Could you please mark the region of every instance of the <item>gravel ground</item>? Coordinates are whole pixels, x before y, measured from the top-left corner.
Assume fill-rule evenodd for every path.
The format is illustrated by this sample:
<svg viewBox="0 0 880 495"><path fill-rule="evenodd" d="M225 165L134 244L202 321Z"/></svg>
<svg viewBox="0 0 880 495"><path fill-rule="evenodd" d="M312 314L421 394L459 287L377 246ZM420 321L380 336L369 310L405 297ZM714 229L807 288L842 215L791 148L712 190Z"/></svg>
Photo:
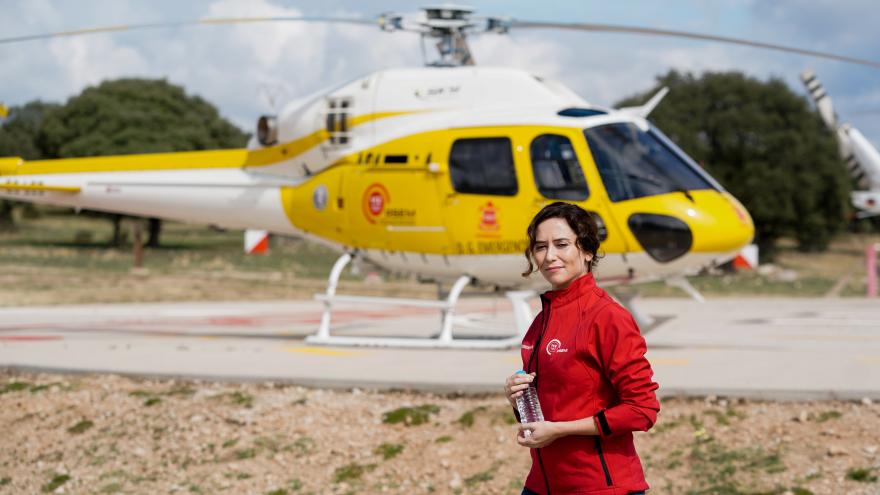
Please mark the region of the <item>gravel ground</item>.
<svg viewBox="0 0 880 495"><path fill-rule="evenodd" d="M406 392L332 391L269 383L245 384L139 379L108 375L80 376L6 372L0 373L0 493L18 494L47 493L89 494L100 493L360 494L373 493L518 493L530 463L527 451L516 445L512 414L502 396L443 396ZM652 432L637 435L637 443L654 494L880 494L880 404L842 402L753 402L708 398L704 399L664 399L660 419Z"/></svg>

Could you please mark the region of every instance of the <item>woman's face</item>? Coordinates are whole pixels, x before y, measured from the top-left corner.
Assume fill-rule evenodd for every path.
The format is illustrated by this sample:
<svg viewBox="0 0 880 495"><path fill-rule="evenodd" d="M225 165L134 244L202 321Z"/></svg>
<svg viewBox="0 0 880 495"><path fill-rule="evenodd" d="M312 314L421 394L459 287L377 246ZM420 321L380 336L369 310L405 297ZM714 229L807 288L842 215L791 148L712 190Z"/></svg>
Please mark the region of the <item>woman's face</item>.
<svg viewBox="0 0 880 495"><path fill-rule="evenodd" d="M582 251L576 241L576 235L564 218L550 218L539 224L536 230L536 240L533 250L533 254L540 272L545 279L551 284L554 290L566 288L573 280L587 273L587 267L593 256L589 253Z"/></svg>

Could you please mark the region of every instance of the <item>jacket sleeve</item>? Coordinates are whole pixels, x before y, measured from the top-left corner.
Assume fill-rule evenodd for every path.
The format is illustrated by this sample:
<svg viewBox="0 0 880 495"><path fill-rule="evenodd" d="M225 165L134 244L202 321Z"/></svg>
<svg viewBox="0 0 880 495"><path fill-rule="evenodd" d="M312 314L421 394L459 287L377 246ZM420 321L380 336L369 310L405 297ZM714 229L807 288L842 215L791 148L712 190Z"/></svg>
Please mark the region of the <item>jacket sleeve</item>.
<svg viewBox="0 0 880 495"><path fill-rule="evenodd" d="M618 401L615 405L596 414L594 420L601 436L606 436L635 431L646 431L652 427L655 422L660 406L655 392L659 385L652 380L653 374L650 364L645 357L646 344L632 316L620 305L613 303L601 309L594 322L592 334L596 340L594 343L598 361L602 366L605 377L614 388Z"/></svg>

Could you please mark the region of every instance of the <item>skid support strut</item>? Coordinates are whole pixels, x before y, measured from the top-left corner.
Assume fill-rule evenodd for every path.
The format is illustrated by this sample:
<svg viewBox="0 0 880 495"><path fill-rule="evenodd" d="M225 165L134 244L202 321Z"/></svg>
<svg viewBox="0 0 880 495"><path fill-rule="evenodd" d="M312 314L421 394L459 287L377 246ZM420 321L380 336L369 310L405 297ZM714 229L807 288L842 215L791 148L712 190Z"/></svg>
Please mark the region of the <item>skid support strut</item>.
<svg viewBox="0 0 880 495"><path fill-rule="evenodd" d="M346 252L335 262L329 277L326 293L315 295L315 299L323 302L324 308L317 333L306 338L306 342L312 344L348 346L443 348L504 349L519 345L533 317L528 300L536 294L532 291L513 291L505 293L513 307L516 329L513 335L500 338L478 338L454 339L453 324L465 320L455 316L455 308L463 290L473 280L469 275L463 275L456 280L446 298L441 300L406 299L402 298L341 295L336 294L339 278L346 265L352 261L353 255ZM368 303L373 305L404 306L438 309L441 314L441 328L437 337L429 338L407 337L371 337L331 335L330 327L333 307L338 303Z"/></svg>

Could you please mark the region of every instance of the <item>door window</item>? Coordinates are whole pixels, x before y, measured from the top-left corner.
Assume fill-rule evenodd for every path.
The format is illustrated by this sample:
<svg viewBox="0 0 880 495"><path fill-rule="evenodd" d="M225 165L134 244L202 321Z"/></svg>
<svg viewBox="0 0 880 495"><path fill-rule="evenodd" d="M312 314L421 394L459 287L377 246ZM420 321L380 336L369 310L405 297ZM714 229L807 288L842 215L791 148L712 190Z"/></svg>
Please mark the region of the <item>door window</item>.
<svg viewBox="0 0 880 495"><path fill-rule="evenodd" d="M513 160L511 142L509 138L493 138L461 139L454 142L450 153L449 164L450 176L454 190L461 193L512 196L517 194L518 187Z"/></svg>
<svg viewBox="0 0 880 495"><path fill-rule="evenodd" d="M560 135L546 134L537 137L531 142L530 153L535 181L538 190L544 197L554 199L583 201L589 197L589 190L580 164L569 139Z"/></svg>

